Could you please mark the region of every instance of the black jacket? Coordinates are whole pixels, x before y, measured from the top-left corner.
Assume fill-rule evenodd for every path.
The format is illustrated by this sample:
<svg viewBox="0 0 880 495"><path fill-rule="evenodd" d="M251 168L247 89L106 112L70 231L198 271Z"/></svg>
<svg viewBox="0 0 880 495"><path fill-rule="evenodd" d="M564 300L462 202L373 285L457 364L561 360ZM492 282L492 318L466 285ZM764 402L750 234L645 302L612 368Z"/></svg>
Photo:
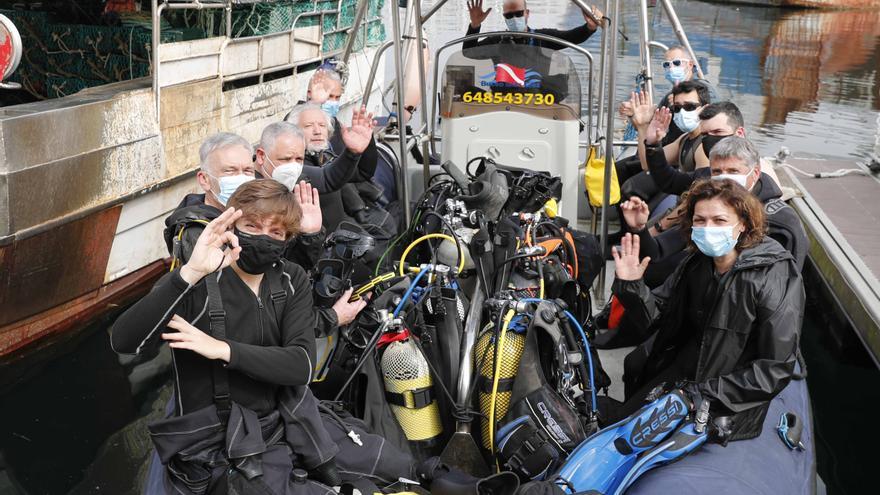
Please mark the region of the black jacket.
<svg viewBox="0 0 880 495"><path fill-rule="evenodd" d="M303 175L308 176L314 187L319 188L323 221L324 226L328 232L334 231L342 221L354 221L346 212L346 207L341 190L348 184L360 182L370 182L375 171L376 161L363 160L363 157L346 150L340 156L336 156L330 150L319 153L307 153L304 162ZM320 174L323 169L330 167L338 167L343 163L349 175L335 177L326 184L333 187L323 189L313 184L312 175Z"/></svg>
<svg viewBox="0 0 880 495"><path fill-rule="evenodd" d="M234 402L262 416L276 410L279 387L309 384L312 378L315 355L314 317L311 290L305 270L294 264L284 262L264 275L258 298L230 267L209 276L217 276L226 314L226 332L231 351L228 365L230 397ZM124 312L113 325L110 344L115 352L125 354L138 354L145 346L158 344L161 333L172 331L165 326L175 313L206 333L211 334L207 308L207 291L204 279L193 285L188 284L176 270L162 277L147 295ZM176 396L176 415L186 414L213 404L212 371L213 362L189 350L173 350ZM276 321L274 302L270 299L268 277L279 277L287 295L280 323Z"/></svg>
<svg viewBox="0 0 880 495"><path fill-rule="evenodd" d="M569 30L562 30L550 28L530 29L531 32L552 36L574 44L580 44L587 40L596 30L589 28L585 22L583 25ZM532 41L534 45L553 50L558 50L563 49L566 47L557 43L540 40L529 40L525 38L511 37L508 39L514 43L525 43ZM473 40L465 42L461 45L463 50L497 43L504 38L493 38L491 39ZM466 35L472 35L480 32L481 26L473 27L469 25Z"/></svg>
<svg viewBox="0 0 880 495"><path fill-rule="evenodd" d="M782 192L773 180L763 173L751 191L764 205L768 224L768 235L777 241L793 255L799 270L802 269L807 254L808 244L805 230L796 212L781 199ZM668 165L661 146L646 146L646 156L651 177L660 189L667 194L680 195L689 189L695 180L711 178L711 171L708 166L691 172L683 172ZM677 229L671 229L653 239L645 232L639 235L647 250L642 253L651 257L654 262L684 249L686 242Z"/></svg>
<svg viewBox="0 0 880 495"><path fill-rule="evenodd" d="M793 376L799 353L799 341L805 297L802 279L790 253L772 239L766 238L762 243L741 253L730 271L722 276L716 301L703 329L695 378L701 394L712 402L712 413L717 416L732 414L731 440L751 438L759 435L771 399L784 388ZM682 280L685 273L702 254L692 252L661 287L651 292L642 280L632 281L615 280L612 290L634 323L657 334L648 360L635 382L637 389L672 363L678 355L678 334L686 323L685 312L689 310L683 296Z"/></svg>

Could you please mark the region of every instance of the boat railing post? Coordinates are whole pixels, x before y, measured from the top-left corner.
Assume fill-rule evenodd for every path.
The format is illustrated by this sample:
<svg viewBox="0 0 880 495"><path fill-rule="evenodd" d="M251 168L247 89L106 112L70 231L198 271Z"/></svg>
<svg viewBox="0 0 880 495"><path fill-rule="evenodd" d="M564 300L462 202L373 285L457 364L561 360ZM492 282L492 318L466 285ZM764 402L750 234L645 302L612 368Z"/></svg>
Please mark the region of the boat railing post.
<svg viewBox="0 0 880 495"><path fill-rule="evenodd" d="M421 23L424 24L443 6L447 3L448 0L441 0L435 4L421 19Z"/></svg>
<svg viewBox="0 0 880 495"><path fill-rule="evenodd" d="M421 107L419 110L423 129L427 132L428 126L428 106L426 74L426 70L424 56L425 51L423 26L421 12L421 0L413 0L414 19L417 49L416 57L418 62L417 65L419 80ZM429 188L430 176L430 157L428 139L421 139L421 149L423 161L423 178L425 191Z"/></svg>
<svg viewBox="0 0 880 495"><path fill-rule="evenodd" d="M342 57L342 61L347 64L353 49L354 44L356 41L358 28L360 27L366 12L369 5L369 0L360 0L356 11L354 20L349 32L349 35L344 46Z"/></svg>
<svg viewBox="0 0 880 495"><path fill-rule="evenodd" d="M647 0L640 0L639 20L640 24L640 58L642 67L642 71L645 81L645 90L648 96L648 101L654 102L653 95L654 95L653 86L653 73L651 65L650 38L648 16Z"/></svg>
<svg viewBox="0 0 880 495"><path fill-rule="evenodd" d="M393 42L395 70L396 100L397 104L398 142L400 153L398 158L400 165L400 175L398 181L399 198L403 200L404 225L409 225L411 216L408 191L409 187L407 151L405 125L402 116L404 108L404 83L402 61L402 44L399 14L399 7L393 3L390 7L392 19Z"/></svg>
<svg viewBox="0 0 880 495"><path fill-rule="evenodd" d="M151 0L152 18L152 73L155 111L157 123L161 123L160 112L160 65L159 52L160 48L161 12L164 8L165 4L159 5L157 0Z"/></svg>
<svg viewBox="0 0 880 495"><path fill-rule="evenodd" d="M692 60L697 71L697 74L700 79L706 79L694 52L682 27L674 8L669 0L662 0L663 6L667 16L680 43L684 46Z"/></svg>
<svg viewBox="0 0 880 495"><path fill-rule="evenodd" d="M612 5L611 25L608 30L611 34L608 53L610 54L608 70L607 104L608 105L606 133L605 138L606 149L604 169L603 194L601 212L601 232L600 241L603 259L607 259L608 251L608 232L611 172L614 165L612 160L613 154L614 112L610 110L613 106L616 92L616 65L617 35L619 23L619 0L613 0ZM604 292L607 267L603 264L598 279L598 288L595 292L595 299L600 305L604 303Z"/></svg>
<svg viewBox="0 0 880 495"><path fill-rule="evenodd" d="M366 106L368 103L370 98L372 86L378 69L378 65L384 52L395 44L395 40L390 40L385 42L376 50L368 77L364 87L364 93L362 99L362 106Z"/></svg>
<svg viewBox="0 0 880 495"><path fill-rule="evenodd" d="M596 135L589 138L594 141L599 141L601 134L601 124L604 120L605 94L605 77L609 55L607 51L608 28L606 26L602 31L600 48L601 58L599 66L597 105L597 118ZM608 13L610 2L609 0L605 0L603 12ZM593 105L592 100L589 105Z"/></svg>

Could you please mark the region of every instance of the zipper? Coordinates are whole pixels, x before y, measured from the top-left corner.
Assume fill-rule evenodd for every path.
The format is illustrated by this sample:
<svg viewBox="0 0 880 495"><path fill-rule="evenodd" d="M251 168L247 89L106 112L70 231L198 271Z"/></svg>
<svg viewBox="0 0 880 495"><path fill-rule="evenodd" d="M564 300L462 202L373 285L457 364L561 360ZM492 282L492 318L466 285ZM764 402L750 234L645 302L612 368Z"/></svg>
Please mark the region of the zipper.
<svg viewBox="0 0 880 495"><path fill-rule="evenodd" d="M706 337L709 324L713 317L717 308L721 296L726 293L729 288L733 278L733 274L739 270L733 268L722 276L715 294L714 301L711 310L705 319L703 324L699 351L698 352L698 362L694 378L695 382L701 374L704 354L703 347L706 342Z"/></svg>
<svg viewBox="0 0 880 495"><path fill-rule="evenodd" d="M263 292L263 283L265 280L265 274L264 277L261 281L260 285L256 299L258 310L258 317L260 332L260 345L264 345L264 335L263 314L263 310L264 306L260 297Z"/></svg>

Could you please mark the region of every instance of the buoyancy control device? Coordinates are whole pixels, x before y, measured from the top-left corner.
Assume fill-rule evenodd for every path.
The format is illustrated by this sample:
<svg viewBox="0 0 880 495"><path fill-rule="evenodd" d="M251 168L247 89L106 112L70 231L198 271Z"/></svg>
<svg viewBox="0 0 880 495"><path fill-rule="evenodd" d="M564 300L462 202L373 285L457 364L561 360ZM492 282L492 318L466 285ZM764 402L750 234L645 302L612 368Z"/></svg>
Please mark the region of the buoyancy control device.
<svg viewBox="0 0 880 495"><path fill-rule="evenodd" d="M596 429L595 403L591 400L594 384L586 365L587 359L584 351L569 334L572 330L567 325L556 303L534 300L538 303L519 302L520 310L529 312L534 315L526 335L524 349L510 395L511 406L499 424L497 433L494 437L496 454L502 467L515 473L524 481L541 480L554 471L583 440Z"/></svg>

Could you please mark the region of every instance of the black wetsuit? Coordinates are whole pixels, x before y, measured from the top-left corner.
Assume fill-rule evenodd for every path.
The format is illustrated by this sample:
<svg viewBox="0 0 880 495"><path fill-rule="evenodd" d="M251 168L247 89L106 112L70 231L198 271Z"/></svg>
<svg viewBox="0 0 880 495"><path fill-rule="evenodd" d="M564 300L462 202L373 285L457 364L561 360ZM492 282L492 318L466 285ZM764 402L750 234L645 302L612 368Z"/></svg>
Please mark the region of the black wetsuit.
<svg viewBox="0 0 880 495"><path fill-rule="evenodd" d="M306 385L311 381L315 359L315 319L308 277L301 267L286 262L283 273L267 272L261 283L259 297L245 284L231 268L224 269L218 281L226 314L226 341L230 347L230 360L227 365L231 400L261 416L275 410L278 392L281 386ZM175 313L207 334L211 335L205 279L193 286L182 279L177 270L164 276L147 295L122 314L113 325L111 343L114 351L124 354L137 354L144 346L159 343L161 333L175 332L165 326ZM176 398L175 415L183 415L213 404L212 367L215 362L189 350L173 350ZM288 292L281 323L276 321L273 303L269 296L268 276L283 277L283 288Z"/></svg>

